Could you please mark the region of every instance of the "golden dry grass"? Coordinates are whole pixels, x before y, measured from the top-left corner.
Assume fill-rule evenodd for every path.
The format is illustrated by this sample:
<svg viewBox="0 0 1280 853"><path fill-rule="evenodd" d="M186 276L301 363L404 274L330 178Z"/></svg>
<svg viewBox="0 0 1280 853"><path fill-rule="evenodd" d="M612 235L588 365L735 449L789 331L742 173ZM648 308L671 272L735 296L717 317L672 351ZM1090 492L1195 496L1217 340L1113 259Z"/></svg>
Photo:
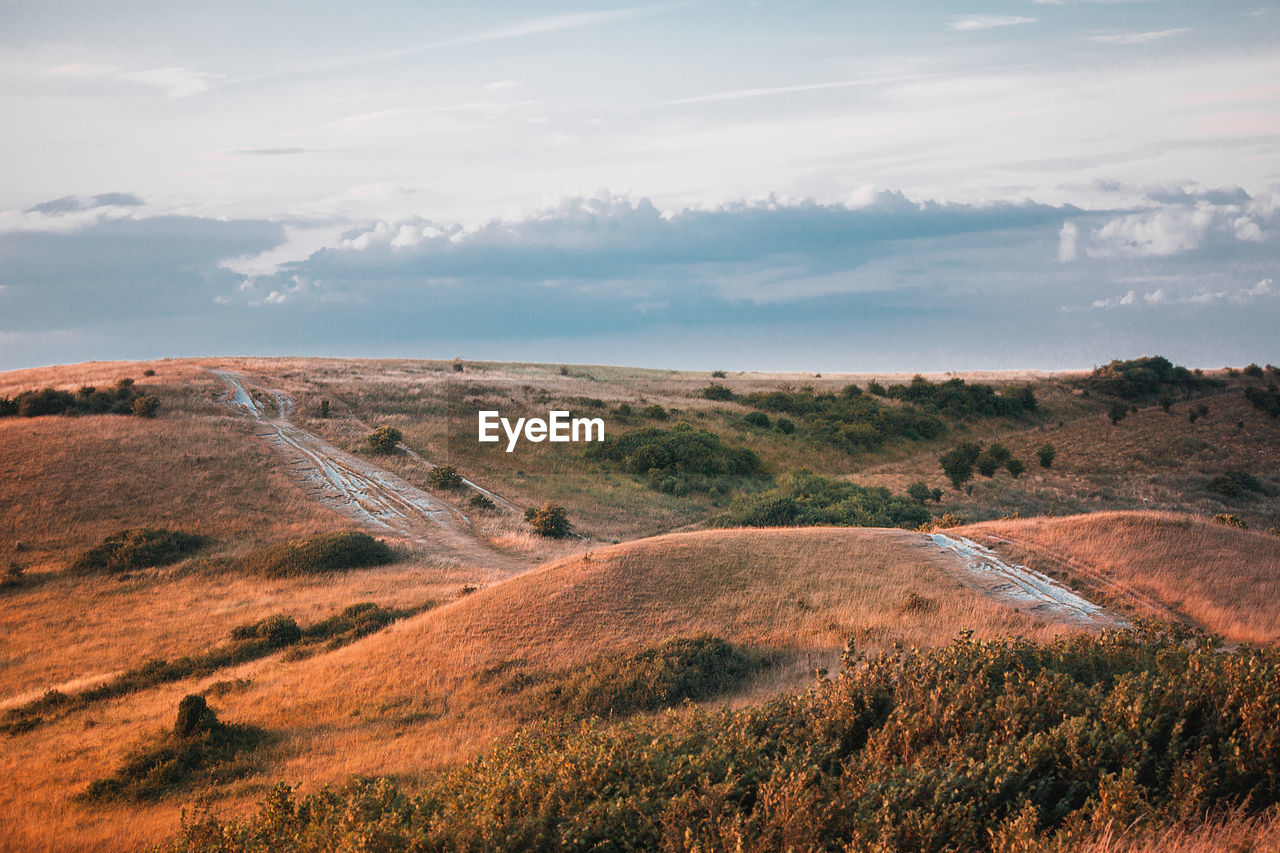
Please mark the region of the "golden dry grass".
<svg viewBox="0 0 1280 853"><path fill-rule="evenodd" d="M122 807L85 808L68 798L116 765L130 744L170 722L178 698L218 680L249 678L244 687L211 700L223 719L260 725L283 736L262 773L207 794L220 810L243 811L277 778L300 783L309 789L359 774L388 774L411 782L439 768L459 763L512 730L524 719L519 696L502 696L482 672L500 664L536 672L586 662L604 653L638 647L671 636L710 632L735 642L782 651L788 662L765 672L751 695L770 693L806 682L817 667L834 668L849 636L867 650L893 643L930 644L947 642L966 626L985 636L1009 632L1048 637L1067 626L1042 623L971 593L945 573L939 553L921 536L903 531L845 529L745 530L677 534L576 554L528 574L500 582L335 652L295 663L272 658L230 669L209 678L152 689L80 711L31 732L8 737L0 773L13 781L0 805L11 836L33 849L119 847L160 840L176 828L179 809L194 802L190 796L134 813ZM216 592L212 600L237 601L250 590L237 585ZM934 605L925 611L903 609L911 592ZM317 590L292 589L284 594L317 598ZM128 822L119 840L111 835L114 822Z"/></svg>
<svg viewBox="0 0 1280 853"><path fill-rule="evenodd" d="M1074 584L1141 613L1164 615L1169 610L1233 642L1270 643L1280 639L1280 537L1226 526L1190 516L1167 513L1111 512L1061 518L1040 518L981 523L958 531L982 540L1041 570L1054 570Z"/></svg>

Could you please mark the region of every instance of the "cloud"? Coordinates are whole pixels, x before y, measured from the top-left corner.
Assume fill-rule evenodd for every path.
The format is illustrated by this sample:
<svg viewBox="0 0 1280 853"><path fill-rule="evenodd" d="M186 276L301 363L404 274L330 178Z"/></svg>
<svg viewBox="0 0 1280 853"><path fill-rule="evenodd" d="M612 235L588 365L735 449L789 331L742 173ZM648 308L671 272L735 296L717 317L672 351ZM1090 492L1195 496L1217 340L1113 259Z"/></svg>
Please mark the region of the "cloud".
<svg viewBox="0 0 1280 853"><path fill-rule="evenodd" d="M922 80L932 75L899 75L790 85L731 90L657 102L653 106L666 106L721 101L727 101L815 91L882 85Z"/></svg>
<svg viewBox="0 0 1280 853"><path fill-rule="evenodd" d="M274 148L249 148L231 149L228 153L239 155L260 156L281 156L302 154L307 153L307 149L299 147L276 147Z"/></svg>
<svg viewBox="0 0 1280 853"><path fill-rule="evenodd" d="M1158 31L1113 33L1097 35L1086 37L1086 41L1102 44L1109 44L1125 46L1144 44L1190 32L1190 28L1184 27Z"/></svg>
<svg viewBox="0 0 1280 853"><path fill-rule="evenodd" d="M947 24L948 28L955 31L975 31L1010 26L1036 23L1037 19L1023 16L1005 15L968 15L966 16L953 16Z"/></svg>
<svg viewBox="0 0 1280 853"><path fill-rule="evenodd" d="M1058 262L1063 263L1068 263L1075 260L1077 256L1077 244L1079 232L1078 226L1074 222L1068 221L1063 223L1059 233Z"/></svg>
<svg viewBox="0 0 1280 853"><path fill-rule="evenodd" d="M1175 255L1209 247L1221 248L1235 244L1270 245L1274 239L1276 226L1280 226L1280 207L1277 203L1278 188L1272 187L1255 199L1239 187L1227 190L1175 189L1146 190L1147 197L1157 200L1153 208L1112 218L1088 234L1086 252L1092 257L1151 257Z"/></svg>
<svg viewBox="0 0 1280 853"><path fill-rule="evenodd" d="M34 205L23 212L30 214L42 214L48 216L59 216L71 213L93 210L108 207L142 207L146 203L136 194L113 192L96 195L88 199L72 196L67 196Z"/></svg>
<svg viewBox="0 0 1280 853"><path fill-rule="evenodd" d="M117 76L122 80L163 89L169 98L183 98L209 91L211 81L215 79L216 75L175 66L147 70L121 73Z"/></svg>

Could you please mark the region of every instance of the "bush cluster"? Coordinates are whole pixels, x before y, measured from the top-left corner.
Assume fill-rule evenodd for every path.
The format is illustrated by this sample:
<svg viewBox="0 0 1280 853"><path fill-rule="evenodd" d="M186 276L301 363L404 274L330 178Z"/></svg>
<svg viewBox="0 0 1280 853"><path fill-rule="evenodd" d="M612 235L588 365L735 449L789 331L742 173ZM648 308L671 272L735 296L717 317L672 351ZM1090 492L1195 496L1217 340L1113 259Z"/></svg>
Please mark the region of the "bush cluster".
<svg viewBox="0 0 1280 853"><path fill-rule="evenodd" d="M1253 386L1246 388L1244 392L1245 397L1255 408L1264 412L1273 418L1280 417L1280 390L1273 383L1264 388Z"/></svg>
<svg viewBox="0 0 1280 853"><path fill-rule="evenodd" d="M1038 402L1030 385L999 392L991 385L980 383L968 383L957 377L938 383L932 382L917 374L910 383L890 386L884 391L888 397L910 402L953 419L971 419L997 417L1016 417L1035 413L1038 409Z"/></svg>
<svg viewBox="0 0 1280 853"><path fill-rule="evenodd" d="M1108 364L1094 369L1082 382L1084 388L1093 393L1133 401L1159 398L1163 394L1181 393L1188 394L1223 385L1222 381L1207 379L1181 366L1176 366L1163 356L1150 356L1128 360L1114 360Z"/></svg>
<svg viewBox="0 0 1280 853"><path fill-rule="evenodd" d="M736 496L729 510L714 521L722 526L774 527L779 526L819 526L823 525L916 528L930 520L930 513L913 497L894 495L884 487L864 487L845 481L829 479L803 469L783 476L776 488L761 493Z"/></svg>
<svg viewBox="0 0 1280 853"><path fill-rule="evenodd" d="M396 452L403 437L401 431L394 427L386 426L379 426L366 439L366 445L369 452L376 454L390 454Z"/></svg>
<svg viewBox="0 0 1280 853"><path fill-rule="evenodd" d="M1280 649L1223 648L1170 630L1140 625L1139 630L1064 637L1043 645L1024 640L976 641L966 634L945 648L886 653L864 660L850 648L844 673L809 690L738 711L688 708L616 722L552 723L526 730L410 797L388 781L365 781L301 798L280 786L244 822L206 817L186 825L173 850L356 849L472 849L509 850L679 849L944 851L1033 850L1056 844L1070 849L1120 826L1193 824L1233 806L1257 813L1280 802L1280 732L1273 717L1280 700Z"/></svg>
<svg viewBox="0 0 1280 853"><path fill-rule="evenodd" d="M685 494L692 491L724 490L725 478L759 476L764 474L763 464L759 456L749 448L725 446L713 432L695 429L686 423L678 423L672 429L647 428L609 437L586 450L587 458L613 463L627 473L647 476L653 488L673 494Z"/></svg>
<svg viewBox="0 0 1280 853"><path fill-rule="evenodd" d="M462 488L464 484L463 479L453 466L439 465L431 468L426 475L428 482L434 487L447 490L454 490Z"/></svg>
<svg viewBox="0 0 1280 853"><path fill-rule="evenodd" d="M1206 484L1206 489L1224 497L1239 498L1247 492L1266 494L1268 490L1255 476L1243 471L1231 471L1214 477Z"/></svg>
<svg viewBox="0 0 1280 853"><path fill-rule="evenodd" d="M787 415L801 420L805 434L820 442L839 448L852 454L875 449L890 440L923 440L938 437L946 430L940 417L913 405L889 405L866 395L855 385L848 385L839 394L817 393L810 389L750 393L741 398L742 402L764 411ZM779 431L787 432L780 422L786 419L778 418Z"/></svg>
<svg viewBox="0 0 1280 853"><path fill-rule="evenodd" d="M1025 464L1012 456L1011 452L1001 444L995 443L986 448L979 442L963 442L939 457L939 462L945 474L957 490L972 477L974 468L984 477L992 478L1001 467L1007 471L1016 480L1025 469ZM1047 467L1052 462L1053 454L1051 446L1047 445L1038 450L1042 466ZM1045 449L1048 449L1048 465L1045 461Z"/></svg>
<svg viewBox="0 0 1280 853"><path fill-rule="evenodd" d="M0 397L0 417L35 417L47 415L131 414L143 417L155 417L159 407L159 399L153 395L146 394L128 378L122 378L111 389L99 389L93 386L82 386L74 393L47 387L43 389L23 391L12 398Z"/></svg>
<svg viewBox="0 0 1280 853"><path fill-rule="evenodd" d="M693 638L675 638L634 652L614 654L537 680L538 688L530 692L530 699L538 708L538 715L553 714L578 718L593 716L617 717L679 705L686 700L701 701L729 692L739 687L767 662L768 658L744 651L717 637L705 635ZM519 678L516 684L533 682Z"/></svg>
<svg viewBox="0 0 1280 853"><path fill-rule="evenodd" d="M246 572L269 578L283 578L387 564L394 561L394 555L385 542L360 532L341 532L321 534L270 546L251 553L240 560L239 565Z"/></svg>
<svg viewBox="0 0 1280 853"><path fill-rule="evenodd" d="M549 501L540 507L526 510L525 519L537 534L545 537L558 539L567 537L573 532L565 508Z"/></svg>
<svg viewBox="0 0 1280 853"><path fill-rule="evenodd" d="M204 536L159 528L143 528L122 531L105 538L102 543L83 552L72 563L72 570L83 572L100 572L115 573L172 564L195 552L207 541Z"/></svg>

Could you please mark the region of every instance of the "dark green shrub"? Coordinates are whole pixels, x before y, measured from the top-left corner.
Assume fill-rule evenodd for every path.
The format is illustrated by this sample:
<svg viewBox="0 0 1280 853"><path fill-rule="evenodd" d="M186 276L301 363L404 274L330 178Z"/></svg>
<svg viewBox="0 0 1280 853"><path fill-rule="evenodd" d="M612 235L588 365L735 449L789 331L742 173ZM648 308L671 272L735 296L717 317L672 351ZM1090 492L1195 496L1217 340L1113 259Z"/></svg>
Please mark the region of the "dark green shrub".
<svg viewBox="0 0 1280 853"><path fill-rule="evenodd" d="M157 372L153 369L149 368L143 371L144 376L149 378L155 376Z"/></svg>
<svg viewBox="0 0 1280 853"><path fill-rule="evenodd" d="M393 427L387 426L379 426L366 439L367 448L371 452L377 454L388 454L396 452L399 444L403 438L401 431Z"/></svg>
<svg viewBox="0 0 1280 853"><path fill-rule="evenodd" d="M205 537L188 533L157 528L144 528L123 531L108 537L99 545L85 551L72 564L73 570L84 572L116 572L170 565L197 551L206 541Z"/></svg>
<svg viewBox="0 0 1280 853"><path fill-rule="evenodd" d="M909 484L907 488L907 495L919 503L923 504L932 497L932 490L922 481L916 481Z"/></svg>
<svg viewBox="0 0 1280 853"><path fill-rule="evenodd" d="M796 429L795 423L789 419L784 417L779 417L774 422L774 428L780 433L784 435L790 435L794 433Z"/></svg>
<svg viewBox="0 0 1280 853"><path fill-rule="evenodd" d="M974 464L979 474L985 477L990 478L994 476L997 470L1001 465L1000 460L988 450L980 454Z"/></svg>
<svg viewBox="0 0 1280 853"><path fill-rule="evenodd" d="M1096 368L1082 383L1083 387L1094 393L1130 400L1154 399L1164 392L1180 391L1184 393L1193 393L1222 385L1221 380L1206 380L1199 371L1188 371L1185 367L1175 366L1166 357L1154 356L1123 361L1115 359L1107 365Z"/></svg>
<svg viewBox="0 0 1280 853"><path fill-rule="evenodd" d="M742 396L741 401L758 409L803 418L809 435L822 442L853 454L875 449L890 440L923 440L940 436L946 427L937 415L926 412L914 405L890 405L860 393L850 393L851 386L847 386L840 394L816 393L811 389L755 392Z"/></svg>
<svg viewBox="0 0 1280 853"><path fill-rule="evenodd" d="M1171 407L1176 401L1172 395L1166 393L1159 395L1158 403L1162 409L1167 413L1171 411Z"/></svg>
<svg viewBox="0 0 1280 853"><path fill-rule="evenodd" d="M538 704L540 714L556 713L578 718L592 716L622 716L674 706L686 700L700 701L737 689L765 664L767 659L744 652L720 638L704 635L694 638L676 638L635 652L614 654L541 679L541 687L531 699Z"/></svg>
<svg viewBox="0 0 1280 853"><path fill-rule="evenodd" d="M1009 458L1004 464L1006 469L1014 479L1019 478L1026 468L1022 461L1015 458Z"/></svg>
<svg viewBox="0 0 1280 853"><path fill-rule="evenodd" d="M394 556L386 543L360 531L322 534L270 546L251 553L240 561L240 568L249 573L271 578L293 577L386 564L394 562Z"/></svg>
<svg viewBox="0 0 1280 853"><path fill-rule="evenodd" d="M736 395L728 387L718 383L711 383L701 390L701 396L706 399L716 401L731 401L736 399Z"/></svg>
<svg viewBox="0 0 1280 853"><path fill-rule="evenodd" d="M1213 477L1206 486L1207 490L1225 497L1238 498L1248 491L1264 494L1267 490L1257 478L1243 471L1232 471Z"/></svg>
<svg viewBox="0 0 1280 853"><path fill-rule="evenodd" d="M725 371L719 370L715 370L711 372L711 378L726 378L726 374Z"/></svg>
<svg viewBox="0 0 1280 853"><path fill-rule="evenodd" d="M1239 529L1247 529L1248 525L1244 520L1237 516L1229 513L1219 513L1213 517L1213 522L1222 525Z"/></svg>
<svg viewBox="0 0 1280 853"><path fill-rule="evenodd" d="M551 538L564 538L571 534L571 526L565 508L551 502L547 502L541 507L526 514L526 519L536 534Z"/></svg>
<svg viewBox="0 0 1280 853"><path fill-rule="evenodd" d="M873 380L868 383L866 390L869 394L882 397L887 395L887 391L883 385L877 381Z"/></svg>
<svg viewBox="0 0 1280 853"><path fill-rule="evenodd" d="M618 404L614 411L615 415L621 418L626 418L631 417L634 413L632 406L625 401Z"/></svg>
<svg viewBox="0 0 1280 853"><path fill-rule="evenodd" d="M777 488L757 494L736 496L730 510L713 521L718 525L760 527L833 525L838 526L863 526L915 528L929 521L929 514L920 501L911 497L892 495L888 489L877 487L864 487L844 481L829 479L802 469L782 477Z"/></svg>
<svg viewBox="0 0 1280 853"><path fill-rule="evenodd" d="M488 496L481 494L475 494L469 499L468 503L469 507L476 510L488 512L496 510L496 504Z"/></svg>
<svg viewBox="0 0 1280 853"><path fill-rule="evenodd" d="M1047 443L1037 448L1036 452L1037 458L1041 467L1047 469L1051 467L1056 457L1056 448L1051 443Z"/></svg>
<svg viewBox="0 0 1280 853"><path fill-rule="evenodd" d="M1025 386L1000 393L992 386L981 383L969 383L962 379L955 378L936 384L917 374L909 384L892 386L885 392L889 397L906 401L955 419L993 417L1014 417L1034 413L1039 407L1032 388Z"/></svg>
<svg viewBox="0 0 1280 853"><path fill-rule="evenodd" d="M1122 401L1115 401L1109 406L1108 416L1112 425L1117 425L1129 414L1130 408L1128 404Z"/></svg>
<svg viewBox="0 0 1280 853"><path fill-rule="evenodd" d="M452 466L444 465L439 465L430 469L426 475L428 482L433 486L440 489L453 490L462 488L464 484L463 479Z"/></svg>
<svg viewBox="0 0 1280 853"><path fill-rule="evenodd" d="M764 429L768 429L771 424L768 415L763 412L753 411L743 417L744 422L752 426Z"/></svg>
<svg viewBox="0 0 1280 853"><path fill-rule="evenodd" d="M1249 387L1244 390L1244 395L1254 408L1266 412L1271 418L1280 417L1280 392L1275 385L1271 384L1265 389L1254 386Z"/></svg>
<svg viewBox="0 0 1280 853"><path fill-rule="evenodd" d="M748 448L725 446L717 435L708 431L695 429L687 424L680 423L668 430L648 428L608 437L604 441L592 445L586 452L587 458L613 463L627 473L646 476L653 488L669 491L673 488L706 491L712 490L718 478L759 476L763 474L763 466L759 456Z"/></svg>
<svg viewBox="0 0 1280 853"><path fill-rule="evenodd" d="M982 454L981 445L971 442L964 442L939 456L939 462L945 474L957 490L966 482L972 478L973 468Z"/></svg>
<svg viewBox="0 0 1280 853"><path fill-rule="evenodd" d="M230 635L233 640L264 640L269 648L282 648L297 642L303 637L303 631L292 617L281 615L274 615L254 624L234 627Z"/></svg>
<svg viewBox="0 0 1280 853"><path fill-rule="evenodd" d="M1243 374L1251 378L1263 378L1264 374L1263 368L1256 363L1251 363L1242 370Z"/></svg>
<svg viewBox="0 0 1280 853"><path fill-rule="evenodd" d="M159 401L157 397L150 395L142 395L133 399L131 407L132 412L135 416L150 418L156 416L159 406Z"/></svg>
<svg viewBox="0 0 1280 853"><path fill-rule="evenodd" d="M330 414L330 401L327 399L322 399L319 408L319 417L326 420Z"/></svg>
<svg viewBox="0 0 1280 853"><path fill-rule="evenodd" d="M665 420L669 419L670 415L668 411L660 405L655 404L646 407L641 411L641 415L646 418L654 420Z"/></svg>

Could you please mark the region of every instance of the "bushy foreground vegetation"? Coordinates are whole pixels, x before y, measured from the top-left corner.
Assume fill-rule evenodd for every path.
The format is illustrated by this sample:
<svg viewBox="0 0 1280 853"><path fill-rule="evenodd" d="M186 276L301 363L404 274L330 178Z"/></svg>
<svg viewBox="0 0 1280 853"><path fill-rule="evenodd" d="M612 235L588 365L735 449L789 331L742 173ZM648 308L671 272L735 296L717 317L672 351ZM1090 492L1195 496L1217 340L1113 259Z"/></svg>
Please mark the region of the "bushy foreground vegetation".
<svg viewBox="0 0 1280 853"><path fill-rule="evenodd" d="M155 659L72 696L53 689L37 700L8 710L0 721L0 733L15 734L31 730L56 717L93 704L159 685L212 674L224 668L253 661L287 648L291 659L306 657L321 648L333 650L381 629L393 621L415 615L434 606L434 601L410 608L385 608L370 601L349 606L339 613L303 628L291 616L275 615L256 622L233 628L228 641L201 654L185 656L173 660Z"/></svg>
<svg viewBox="0 0 1280 853"><path fill-rule="evenodd" d="M121 379L111 389L99 389L93 386L83 386L74 393L49 387L21 392L12 398L0 397L0 417L34 417L50 415L120 414L154 418L159 408L159 399L136 386L133 379Z"/></svg>
<svg viewBox="0 0 1280 853"><path fill-rule="evenodd" d="M730 478L759 476L765 472L759 455L747 448L725 446L713 432L696 429L686 423L678 423L672 429L646 428L607 438L585 451L588 458L612 463L628 473L647 476L651 487L664 492L681 495L694 491L714 491L727 492Z"/></svg>
<svg viewBox="0 0 1280 853"><path fill-rule="evenodd" d="M269 546L249 554L240 561L240 567L247 572L269 578L293 577L386 564L394 562L394 554L386 543L360 531L322 534Z"/></svg>
<svg viewBox="0 0 1280 853"><path fill-rule="evenodd" d="M1280 801L1280 649L1225 651L1214 643L1162 627L1142 626L1133 631L1065 637L1041 646L1026 640L978 641L964 635L945 648L911 650L862 659L850 649L843 674L808 691L739 711L687 709L609 724L599 721L536 726L410 796L387 781L360 781L299 799L283 784L268 796L256 817L242 823L204 817L186 826L173 850L344 849L647 850L1031 850L1054 842L1068 846L1108 830L1198 822L1234 807L1259 812Z"/></svg>
<svg viewBox="0 0 1280 853"><path fill-rule="evenodd" d="M832 525L837 526L893 527L914 529L930 521L931 517L923 502L934 495L927 488L917 497L894 495L884 487L864 487L848 482L823 477L804 469L780 477L778 487L761 493L736 496L728 511L714 521L723 526L767 527Z"/></svg>
<svg viewBox="0 0 1280 853"><path fill-rule="evenodd" d="M122 531L105 538L102 543L87 550L78 556L71 566L73 570L86 573L95 572L117 573L172 564L195 552L207 541L204 536L158 528L143 528Z"/></svg>
<svg viewBox="0 0 1280 853"><path fill-rule="evenodd" d="M1249 387L1244 390L1244 395L1254 407L1266 413L1273 418L1280 417L1280 392L1274 383L1265 388Z"/></svg>
<svg viewBox="0 0 1280 853"><path fill-rule="evenodd" d="M171 731L159 733L148 741L136 747L114 774L90 783L83 798L90 801L117 800L145 801L158 799L179 789L201 782L224 782L246 775L257 767L243 755L266 743L268 736L265 731L256 727L223 723L200 696L188 695L180 702L174 727Z"/></svg>

